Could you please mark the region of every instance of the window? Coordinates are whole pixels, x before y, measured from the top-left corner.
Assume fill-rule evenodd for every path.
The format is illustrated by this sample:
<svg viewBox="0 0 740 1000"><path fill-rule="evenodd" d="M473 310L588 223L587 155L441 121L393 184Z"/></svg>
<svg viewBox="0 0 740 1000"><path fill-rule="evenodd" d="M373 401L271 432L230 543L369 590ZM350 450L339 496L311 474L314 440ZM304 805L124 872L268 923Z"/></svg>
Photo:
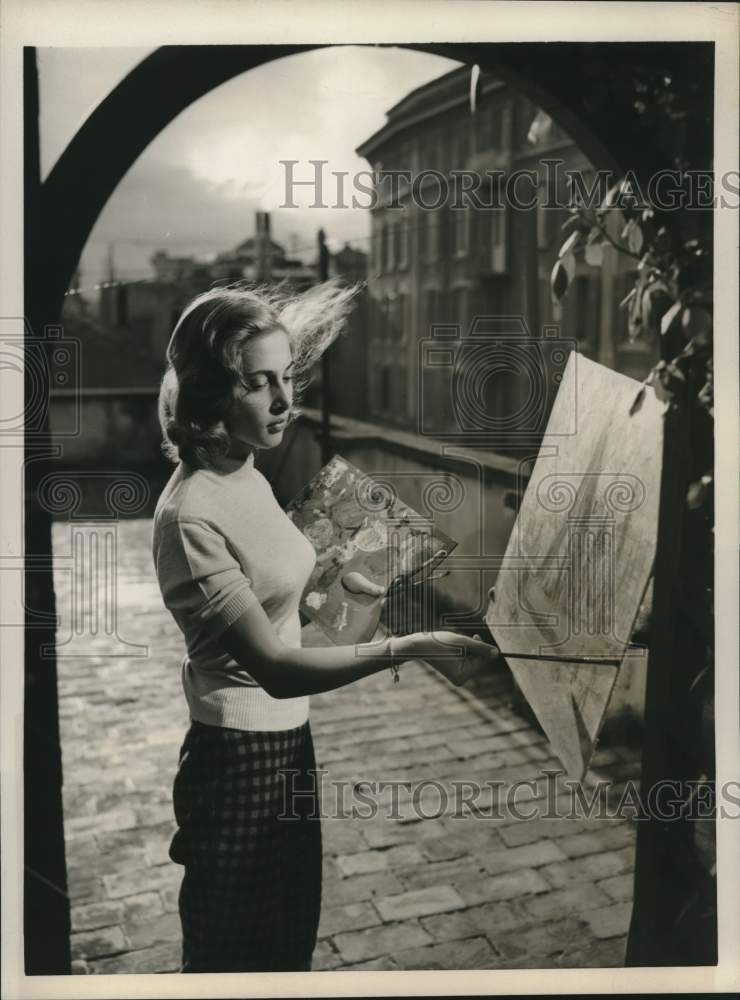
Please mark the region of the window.
<svg viewBox="0 0 740 1000"><path fill-rule="evenodd" d="M599 279L588 275L579 275L575 280L573 307L574 311L574 317L573 330L581 350L591 353L596 349L600 324L601 291Z"/></svg>
<svg viewBox="0 0 740 1000"><path fill-rule="evenodd" d="M491 146L492 142L490 109L483 107L479 107L475 114L476 140L476 145L479 152L487 151Z"/></svg>
<svg viewBox="0 0 740 1000"><path fill-rule="evenodd" d="M373 241L374 267L375 273L382 273L385 261L384 258L385 251L384 242L385 237L384 228L384 221L382 215L378 214L375 218Z"/></svg>
<svg viewBox="0 0 740 1000"><path fill-rule="evenodd" d="M428 337L431 333L431 327L442 322L443 318L440 311L440 297L437 289L427 289L424 294L425 298L425 311L426 329L423 334Z"/></svg>
<svg viewBox="0 0 740 1000"><path fill-rule="evenodd" d="M395 221L390 220L386 223L385 232L385 261L384 270L391 271L395 269L395 259L396 225Z"/></svg>
<svg viewBox="0 0 740 1000"><path fill-rule="evenodd" d="M423 210L418 210L414 215L413 227L416 234L417 255L419 260L426 260L428 253L428 238L426 214Z"/></svg>
<svg viewBox="0 0 740 1000"><path fill-rule="evenodd" d="M387 298L385 303L386 307L386 340L390 342L394 341L398 339L398 300L397 296L393 295Z"/></svg>
<svg viewBox="0 0 740 1000"><path fill-rule="evenodd" d="M372 298L372 305L371 328L371 346L375 349L379 349L383 341L385 334L385 300L382 298Z"/></svg>
<svg viewBox="0 0 740 1000"><path fill-rule="evenodd" d="M393 394L389 408L392 412L391 415L399 422L405 422L407 418L406 410L409 398L408 385L408 373L407 366L404 359L400 355L392 367L392 376Z"/></svg>
<svg viewBox="0 0 740 1000"><path fill-rule="evenodd" d="M428 135L423 141L421 145L421 156L420 171L437 169L439 165L439 145L434 135Z"/></svg>
<svg viewBox="0 0 740 1000"><path fill-rule="evenodd" d="M410 327L409 318L409 308L410 300L408 295L401 293L396 300L396 322L394 331L400 343L406 343Z"/></svg>
<svg viewBox="0 0 740 1000"><path fill-rule="evenodd" d="M397 263L399 268L406 268L408 265L408 221L407 216L408 208L403 208L403 213L399 218L397 225L397 239L398 243L397 250Z"/></svg>
<svg viewBox="0 0 740 1000"><path fill-rule="evenodd" d="M557 209L548 207L549 197L549 190L546 182L538 184L536 216L537 236L537 249L546 250L551 246L556 236L556 228L558 220L558 214Z"/></svg>
<svg viewBox="0 0 740 1000"><path fill-rule="evenodd" d="M437 261L439 254L439 233L441 221L441 211L425 211L426 219L426 257L428 261Z"/></svg>
<svg viewBox="0 0 740 1000"><path fill-rule="evenodd" d="M464 287L453 289L452 297L453 314L451 318L452 323L460 326L461 332L464 333L466 329L468 318L468 289Z"/></svg>
<svg viewBox="0 0 740 1000"><path fill-rule="evenodd" d="M491 249L490 268L493 273L500 274L508 273L508 224L506 208L491 209Z"/></svg>
<svg viewBox="0 0 740 1000"><path fill-rule="evenodd" d="M376 274L382 270L382 230L379 218L376 216L373 221L370 252L371 250L371 270Z"/></svg>
<svg viewBox="0 0 740 1000"><path fill-rule="evenodd" d="M466 125L465 130L459 139L458 152L458 163L453 165L460 169L464 169L466 165L470 151L469 133Z"/></svg>
<svg viewBox="0 0 740 1000"><path fill-rule="evenodd" d="M503 130L503 108L500 106L494 106L490 111L490 137L492 149L499 150L502 148L504 139Z"/></svg>
<svg viewBox="0 0 740 1000"><path fill-rule="evenodd" d="M392 324L393 320L392 309L392 298L386 297L381 300L381 324L380 335L382 341L389 342L392 338Z"/></svg>
<svg viewBox="0 0 740 1000"><path fill-rule="evenodd" d="M381 370L381 407L383 411L387 411L390 406L390 370L388 366L383 366Z"/></svg>
<svg viewBox="0 0 740 1000"><path fill-rule="evenodd" d="M456 256L464 256L468 254L470 239L470 210L467 208L453 210L454 251Z"/></svg>

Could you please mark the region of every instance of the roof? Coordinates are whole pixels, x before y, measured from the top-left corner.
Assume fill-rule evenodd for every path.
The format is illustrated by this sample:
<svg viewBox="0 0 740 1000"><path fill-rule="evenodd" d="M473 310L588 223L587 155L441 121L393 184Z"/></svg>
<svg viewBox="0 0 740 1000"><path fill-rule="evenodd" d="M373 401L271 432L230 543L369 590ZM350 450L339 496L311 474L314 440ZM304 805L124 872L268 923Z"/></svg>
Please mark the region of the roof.
<svg viewBox="0 0 740 1000"><path fill-rule="evenodd" d="M369 158L373 152L397 134L406 130L411 125L437 116L445 111L458 106L468 104L471 66L462 65L414 89L386 112L386 123L377 131L356 148L357 154ZM486 73L480 72L480 88L489 91L506 85Z"/></svg>
<svg viewBox="0 0 740 1000"><path fill-rule="evenodd" d="M257 244L257 236L250 236L239 244L238 244L232 253L246 252L250 252L254 251ZM285 248L280 244L270 239L270 246L273 252L281 255L285 255Z"/></svg>

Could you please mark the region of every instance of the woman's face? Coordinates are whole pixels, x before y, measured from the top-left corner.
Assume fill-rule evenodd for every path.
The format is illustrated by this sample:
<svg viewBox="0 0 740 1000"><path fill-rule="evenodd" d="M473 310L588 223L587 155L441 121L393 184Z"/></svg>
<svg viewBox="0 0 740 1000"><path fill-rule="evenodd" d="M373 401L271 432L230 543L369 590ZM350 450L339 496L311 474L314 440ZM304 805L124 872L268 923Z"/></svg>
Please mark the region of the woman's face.
<svg viewBox="0 0 740 1000"><path fill-rule="evenodd" d="M227 424L232 440L229 454L233 457L245 457L255 448L273 448L281 442L290 412L293 396L293 362L288 335L282 328L276 328L270 331L251 336L242 349L242 385L235 389L232 415Z"/></svg>

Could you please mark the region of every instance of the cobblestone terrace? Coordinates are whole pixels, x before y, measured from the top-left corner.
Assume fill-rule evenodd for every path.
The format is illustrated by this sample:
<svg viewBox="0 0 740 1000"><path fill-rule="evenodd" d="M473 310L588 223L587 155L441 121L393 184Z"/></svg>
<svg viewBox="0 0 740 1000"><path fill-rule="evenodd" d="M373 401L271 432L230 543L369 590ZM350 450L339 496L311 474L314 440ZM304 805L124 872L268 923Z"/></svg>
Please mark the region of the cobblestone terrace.
<svg viewBox="0 0 740 1000"><path fill-rule="evenodd" d="M312 725L319 766L326 768L324 812L337 800L329 781L371 780L428 782L419 801L426 820L413 815L407 794L399 795L395 819L385 813L370 819L324 819L325 864L323 913L314 969L386 970L584 967L622 965L631 902L635 825L625 820L496 817L497 797L491 788L478 800L479 816L453 817L456 798L444 794L453 781L524 781L537 778L541 768L558 767L543 736L512 710L505 670L469 690L455 689L422 665L409 669L395 686L387 671L347 688L312 699ZM171 786L187 719L180 681L181 637L160 600L149 554L150 520L129 520L111 528L117 535L118 641L105 633L102 607L95 637L89 596L71 591L71 527L64 522L55 524L56 583L61 617L59 675L67 862L72 913L74 970L78 973L170 972L178 969L180 942L177 895L181 869L168 859L167 848L173 829ZM640 770L635 751L614 745L597 752L590 780L612 780L616 789ZM70 633L72 601L85 616L81 635ZM75 543L80 551L92 552L84 530ZM392 788L378 799L389 807Z"/></svg>

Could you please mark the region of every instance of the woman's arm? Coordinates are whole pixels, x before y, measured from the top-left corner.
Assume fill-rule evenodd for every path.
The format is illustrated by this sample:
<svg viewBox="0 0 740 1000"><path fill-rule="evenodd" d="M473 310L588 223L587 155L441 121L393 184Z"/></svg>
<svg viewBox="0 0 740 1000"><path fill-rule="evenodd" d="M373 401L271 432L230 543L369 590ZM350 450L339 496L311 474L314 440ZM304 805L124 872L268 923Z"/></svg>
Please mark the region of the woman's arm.
<svg viewBox="0 0 740 1000"><path fill-rule="evenodd" d="M254 603L221 635L219 641L227 652L274 698L287 698L315 694L339 688L389 667L416 659L427 659L454 684L463 684L497 657L498 649L480 641L448 632L391 637L378 642L353 645L290 648L283 644L261 605Z"/></svg>

